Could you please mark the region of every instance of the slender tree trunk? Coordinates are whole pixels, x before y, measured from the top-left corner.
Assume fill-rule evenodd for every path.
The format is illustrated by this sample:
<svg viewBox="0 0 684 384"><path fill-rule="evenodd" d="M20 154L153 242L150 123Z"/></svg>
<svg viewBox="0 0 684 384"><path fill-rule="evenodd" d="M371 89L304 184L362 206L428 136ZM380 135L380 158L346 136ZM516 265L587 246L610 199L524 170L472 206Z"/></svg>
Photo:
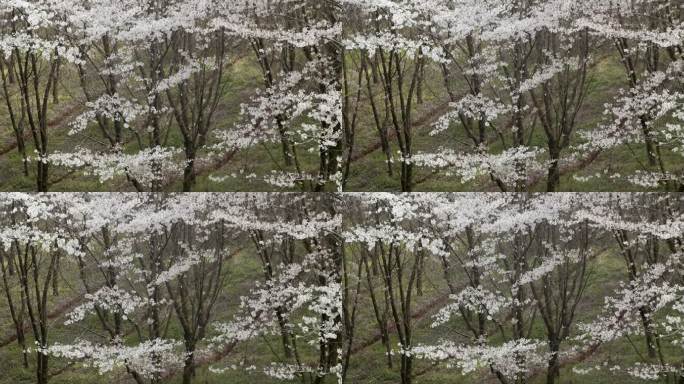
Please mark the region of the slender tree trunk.
<svg viewBox="0 0 684 384"><path fill-rule="evenodd" d="M413 358L402 353L401 362L401 384L412 384L412 363Z"/></svg>
<svg viewBox="0 0 684 384"><path fill-rule="evenodd" d="M186 154L186 164L184 169L183 182L183 192L191 192L196 182L195 161L195 156L196 156L194 144L190 142L186 142L186 146L185 150Z"/></svg>
<svg viewBox="0 0 684 384"><path fill-rule="evenodd" d="M558 358L559 350L559 342L556 340L550 340L549 343L550 352L553 354L551 356L548 360L547 374L546 381L547 384L555 384L556 380L559 376L560 372L559 357Z"/></svg>
<svg viewBox="0 0 684 384"><path fill-rule="evenodd" d="M59 104L59 94L57 85L59 80L60 74L61 63L60 59L57 59L57 61L55 73L54 84L52 88L52 96L53 104Z"/></svg>
<svg viewBox="0 0 684 384"><path fill-rule="evenodd" d="M402 192L412 192L413 188L412 178L413 170L413 164L406 161L402 161L402 165L401 170L402 171L401 186Z"/></svg>
<svg viewBox="0 0 684 384"><path fill-rule="evenodd" d="M289 332L287 328L286 321L282 313L282 309L278 308L276 311L277 320L279 325L281 336L281 340L283 347L284 352L284 356L288 359L292 357L292 347Z"/></svg>
<svg viewBox="0 0 684 384"><path fill-rule="evenodd" d="M547 181L547 192L555 192L559 186L560 180L560 150L554 145L550 145L549 153L551 162L548 168Z"/></svg>
<svg viewBox="0 0 684 384"><path fill-rule="evenodd" d="M37 366L38 364L37 373L37 384L48 384L48 355L40 351L37 354Z"/></svg>
<svg viewBox="0 0 684 384"><path fill-rule="evenodd" d="M195 375L195 364L194 360L195 348L195 340L186 340L186 356L184 361L183 374L182 380L183 384L191 384L192 380Z"/></svg>
<svg viewBox="0 0 684 384"><path fill-rule="evenodd" d="M657 358L655 347L655 336L652 328L651 321L649 317L648 310L644 307L639 307L639 313L644 329L645 340L647 347L648 358Z"/></svg>
<svg viewBox="0 0 684 384"><path fill-rule="evenodd" d="M37 192L48 192L48 165L47 161L43 158L44 154L41 154L41 158L37 160Z"/></svg>

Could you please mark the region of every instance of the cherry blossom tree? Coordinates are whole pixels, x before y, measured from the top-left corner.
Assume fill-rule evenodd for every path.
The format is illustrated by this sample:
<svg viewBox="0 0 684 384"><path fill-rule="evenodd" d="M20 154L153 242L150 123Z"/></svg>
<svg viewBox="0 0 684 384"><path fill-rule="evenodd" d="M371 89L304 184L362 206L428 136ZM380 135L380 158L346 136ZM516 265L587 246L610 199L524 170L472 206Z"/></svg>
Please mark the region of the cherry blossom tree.
<svg viewBox="0 0 684 384"><path fill-rule="evenodd" d="M48 299L53 282L58 278L60 259L81 255L79 243L69 236L63 226L68 217L65 213L66 199L58 196L52 201L48 198L19 194L11 194L2 196L3 219L0 240L2 247L2 274L5 293L15 326L17 339L24 350L24 364L27 368L26 355L28 351L24 334L24 315L28 318L32 336L34 340L36 382L43 384L48 383L48 354L44 353L50 342L50 325L48 317L52 304ZM19 290L19 300L13 297L15 290ZM12 266L13 272L9 271L7 266Z"/></svg>
<svg viewBox="0 0 684 384"><path fill-rule="evenodd" d="M3 99L23 163L24 174L28 176L28 167L29 157L36 163L35 177L36 191L45 192L49 189L48 171L49 167L48 156L50 152L48 125L50 107L54 100L51 96L57 86L58 70L61 62L78 63L80 59L75 51L62 36L55 37L53 32L61 28L54 12L44 8L42 2L9 1L2 1L0 25L3 34L0 40L0 69ZM24 135L29 132L36 157L28 155Z"/></svg>

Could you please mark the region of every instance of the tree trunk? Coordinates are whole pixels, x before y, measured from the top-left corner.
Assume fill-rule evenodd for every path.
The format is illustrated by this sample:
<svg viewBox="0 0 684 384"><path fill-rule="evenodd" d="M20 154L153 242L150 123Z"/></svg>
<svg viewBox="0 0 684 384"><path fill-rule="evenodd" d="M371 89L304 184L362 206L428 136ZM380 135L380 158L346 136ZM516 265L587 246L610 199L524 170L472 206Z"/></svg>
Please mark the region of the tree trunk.
<svg viewBox="0 0 684 384"><path fill-rule="evenodd" d="M48 384L48 355L40 351L37 351L37 357L36 355L37 365L36 371L37 377L37 384Z"/></svg>
<svg viewBox="0 0 684 384"><path fill-rule="evenodd" d="M188 192L192 191L196 181L196 174L194 164L195 166L195 156L194 149L190 149L185 151L187 156L186 160L187 162L184 169L183 184L183 192Z"/></svg>
<svg viewBox="0 0 684 384"><path fill-rule="evenodd" d="M408 356L402 353L401 362L401 384L412 384L412 360L413 360L412 356Z"/></svg>
<svg viewBox="0 0 684 384"><path fill-rule="evenodd" d="M188 344L186 342L186 351L187 355L184 361L183 374L183 384L191 384L192 380L195 375L195 369L194 358L195 346L193 341Z"/></svg>
<svg viewBox="0 0 684 384"><path fill-rule="evenodd" d="M281 144L281 148L283 156L285 166L290 167L293 163L293 156L290 143L288 138L286 129L283 123L285 119L281 113L276 116L276 121L280 138Z"/></svg>
<svg viewBox="0 0 684 384"><path fill-rule="evenodd" d="M23 172L24 176L29 176L29 172L28 159L26 152L26 148L25 141L23 135L23 131L16 135L17 139L17 145L19 153L21 154L23 166Z"/></svg>
<svg viewBox="0 0 684 384"><path fill-rule="evenodd" d="M59 59L57 59L55 74L54 80L54 84L52 88L52 94L53 104L59 104L59 94L57 85L59 80L61 63Z"/></svg>
<svg viewBox="0 0 684 384"><path fill-rule="evenodd" d="M288 359L292 357L292 347L289 333L287 328L286 321L282 314L282 311L279 307L276 311L276 314L280 330L281 336L281 340L283 347L284 352L284 356Z"/></svg>
<svg viewBox="0 0 684 384"><path fill-rule="evenodd" d="M551 163L548 168L547 183L547 192L555 192L559 186L560 180L560 169L559 165L560 155L560 149L554 145L550 145L549 153L551 161Z"/></svg>
<svg viewBox="0 0 684 384"><path fill-rule="evenodd" d="M560 367L559 363L558 354L558 346L551 346L553 355L549 358L548 363L546 382L548 384L555 384L556 380L559 376Z"/></svg>
<svg viewBox="0 0 684 384"><path fill-rule="evenodd" d="M22 364L24 368L28 368L29 367L28 358L28 353L26 347L25 332L23 326L24 325L18 325L17 327L16 325L16 330L17 340L19 345L22 350L22 354L23 358Z"/></svg>
<svg viewBox="0 0 684 384"><path fill-rule="evenodd" d="M59 296L59 278L58 280L56 275L52 280L52 292L53 296ZM60 257L56 255L55 266L55 274L59 271L60 265Z"/></svg>
<svg viewBox="0 0 684 384"><path fill-rule="evenodd" d="M402 165L401 169L402 173L401 178L401 186L402 192L412 192L412 178L413 164L402 160Z"/></svg>
<svg viewBox="0 0 684 384"><path fill-rule="evenodd" d="M37 162L37 192L48 192L48 163L42 157L45 154L41 154L41 158Z"/></svg>
<svg viewBox="0 0 684 384"><path fill-rule="evenodd" d="M640 307L639 312L640 316L644 330L645 339L647 347L648 355L649 358L656 358L655 342L654 337L655 339L653 332L647 309L644 307Z"/></svg>

